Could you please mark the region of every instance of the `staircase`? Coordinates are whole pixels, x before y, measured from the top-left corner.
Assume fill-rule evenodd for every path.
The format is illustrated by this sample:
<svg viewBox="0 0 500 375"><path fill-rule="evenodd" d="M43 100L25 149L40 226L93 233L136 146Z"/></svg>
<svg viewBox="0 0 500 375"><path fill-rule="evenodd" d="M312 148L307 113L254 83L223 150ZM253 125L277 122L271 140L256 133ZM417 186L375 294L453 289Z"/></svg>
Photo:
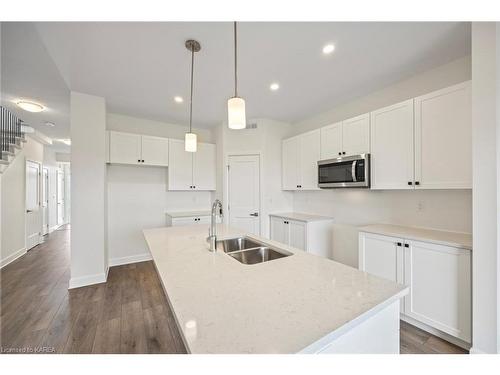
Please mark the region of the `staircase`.
<svg viewBox="0 0 500 375"><path fill-rule="evenodd" d="M22 123L24 122L4 107L0 107L0 173L3 173L16 155L21 149L26 141L25 135L22 130Z"/></svg>

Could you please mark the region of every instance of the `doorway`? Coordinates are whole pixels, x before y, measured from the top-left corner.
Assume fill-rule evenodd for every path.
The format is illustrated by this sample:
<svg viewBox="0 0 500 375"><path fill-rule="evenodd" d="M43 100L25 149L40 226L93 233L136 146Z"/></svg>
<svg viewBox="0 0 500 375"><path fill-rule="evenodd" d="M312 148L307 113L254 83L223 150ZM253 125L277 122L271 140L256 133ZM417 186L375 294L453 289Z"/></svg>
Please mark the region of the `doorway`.
<svg viewBox="0 0 500 375"><path fill-rule="evenodd" d="M253 234L260 235L260 155L232 155L228 157L228 203L229 225Z"/></svg>
<svg viewBox="0 0 500 375"><path fill-rule="evenodd" d="M26 164L26 249L29 250L41 242L42 223L41 196L40 192L41 182L41 166L38 162L27 161Z"/></svg>
<svg viewBox="0 0 500 375"><path fill-rule="evenodd" d="M57 175L56 195L57 205L57 225L59 226L65 223L65 185L64 170L58 169L56 173Z"/></svg>

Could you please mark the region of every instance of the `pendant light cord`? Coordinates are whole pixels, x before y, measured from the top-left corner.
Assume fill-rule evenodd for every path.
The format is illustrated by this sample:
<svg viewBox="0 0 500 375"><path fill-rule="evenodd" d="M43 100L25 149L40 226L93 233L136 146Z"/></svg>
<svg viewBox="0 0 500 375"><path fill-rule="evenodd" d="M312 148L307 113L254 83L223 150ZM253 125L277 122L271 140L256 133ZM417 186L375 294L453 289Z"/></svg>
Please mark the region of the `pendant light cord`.
<svg viewBox="0 0 500 375"><path fill-rule="evenodd" d="M235 92L234 96L236 97L238 96L237 93L237 29L236 20L234 23L234 60L235 68L234 66L235 82Z"/></svg>
<svg viewBox="0 0 500 375"><path fill-rule="evenodd" d="M193 82L194 62L194 46L192 46L191 49L192 54L191 63L191 83L190 102L190 116L189 125L190 131L188 132L192 133L192 113L193 93Z"/></svg>

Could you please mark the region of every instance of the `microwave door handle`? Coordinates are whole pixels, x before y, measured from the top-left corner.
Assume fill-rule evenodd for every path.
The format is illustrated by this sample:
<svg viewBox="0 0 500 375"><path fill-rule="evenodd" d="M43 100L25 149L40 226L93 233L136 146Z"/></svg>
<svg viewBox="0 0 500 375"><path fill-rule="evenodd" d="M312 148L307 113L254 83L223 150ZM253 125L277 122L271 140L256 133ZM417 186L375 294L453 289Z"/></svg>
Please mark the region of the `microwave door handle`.
<svg viewBox="0 0 500 375"><path fill-rule="evenodd" d="M352 164L351 170L353 182L357 182L356 174L356 170L357 160L354 160Z"/></svg>

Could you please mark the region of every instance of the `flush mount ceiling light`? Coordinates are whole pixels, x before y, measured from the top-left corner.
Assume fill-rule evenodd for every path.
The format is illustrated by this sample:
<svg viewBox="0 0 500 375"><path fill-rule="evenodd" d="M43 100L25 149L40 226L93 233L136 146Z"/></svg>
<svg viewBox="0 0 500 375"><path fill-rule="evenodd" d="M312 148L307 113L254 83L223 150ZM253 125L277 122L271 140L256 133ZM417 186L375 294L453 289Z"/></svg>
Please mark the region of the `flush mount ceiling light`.
<svg viewBox="0 0 500 375"><path fill-rule="evenodd" d="M195 40L188 40L185 42L185 46L191 53L191 72L190 79L191 83L190 88L190 104L189 127L189 132L185 134L185 151L190 152L197 152L197 135L192 132L192 116L193 94L193 86L194 64L194 53L200 51L201 47L200 43Z"/></svg>
<svg viewBox="0 0 500 375"><path fill-rule="evenodd" d="M270 86L270 90L275 91L277 91L279 88L280 87L278 83L272 83Z"/></svg>
<svg viewBox="0 0 500 375"><path fill-rule="evenodd" d="M245 103L244 99L238 97L237 86L237 25L234 21L234 76L235 82L234 97L229 99L227 104L228 110L228 127L231 129L244 129L246 126L246 118Z"/></svg>
<svg viewBox="0 0 500 375"><path fill-rule="evenodd" d="M330 54L335 50L335 46L332 44L328 44L324 46L322 51L323 51L324 54Z"/></svg>
<svg viewBox="0 0 500 375"><path fill-rule="evenodd" d="M55 123L47 121L46 123L45 121L45 125L51 127L55 127Z"/></svg>
<svg viewBox="0 0 500 375"><path fill-rule="evenodd" d="M183 98L179 96L175 96L174 99L175 102L178 103L183 103L184 99Z"/></svg>
<svg viewBox="0 0 500 375"><path fill-rule="evenodd" d="M22 109L29 112L35 112L33 113L42 112L46 108L40 104L33 102L22 100L16 102L17 106L18 106Z"/></svg>
<svg viewBox="0 0 500 375"><path fill-rule="evenodd" d="M71 139L54 139L57 141L65 144L69 146L71 146Z"/></svg>

